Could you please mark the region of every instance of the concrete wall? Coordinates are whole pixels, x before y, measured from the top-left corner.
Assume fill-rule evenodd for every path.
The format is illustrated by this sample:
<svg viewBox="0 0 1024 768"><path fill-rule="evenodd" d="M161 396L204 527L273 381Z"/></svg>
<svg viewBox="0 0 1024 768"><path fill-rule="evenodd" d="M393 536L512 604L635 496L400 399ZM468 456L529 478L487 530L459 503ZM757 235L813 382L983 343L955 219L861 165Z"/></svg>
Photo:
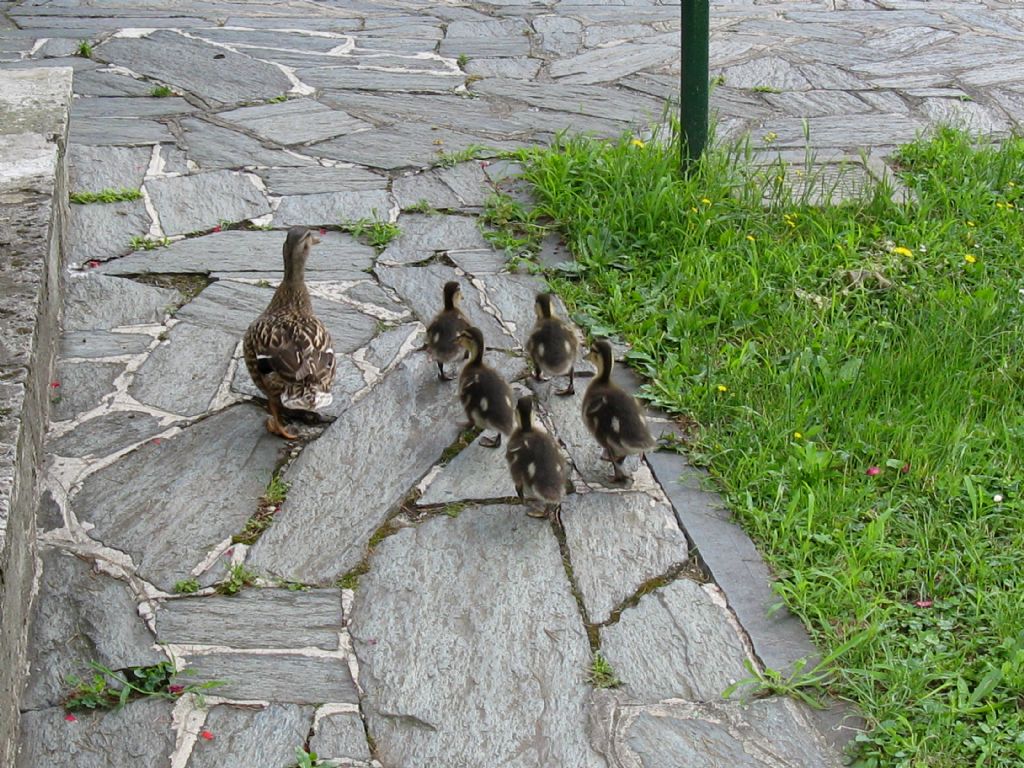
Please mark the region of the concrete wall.
<svg viewBox="0 0 1024 768"><path fill-rule="evenodd" d="M26 645L36 568L36 523L43 440L49 417L50 385L59 333L68 202L65 158L72 75L70 67L0 71L0 766L14 765L21 694L27 670Z"/></svg>

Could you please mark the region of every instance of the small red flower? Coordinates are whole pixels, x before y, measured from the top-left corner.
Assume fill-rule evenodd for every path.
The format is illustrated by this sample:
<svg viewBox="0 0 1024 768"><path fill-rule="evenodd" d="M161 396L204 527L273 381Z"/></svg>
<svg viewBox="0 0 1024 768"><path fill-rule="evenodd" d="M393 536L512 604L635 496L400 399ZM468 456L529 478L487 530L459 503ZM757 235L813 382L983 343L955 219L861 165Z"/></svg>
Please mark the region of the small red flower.
<svg viewBox="0 0 1024 768"><path fill-rule="evenodd" d="M233 554L233 548L229 548L224 552L224 556L227 557L231 557Z"/></svg>
<svg viewBox="0 0 1024 768"><path fill-rule="evenodd" d="M929 608L933 606L933 601L929 599L922 599L914 602L914 605L919 608Z"/></svg>
<svg viewBox="0 0 1024 768"><path fill-rule="evenodd" d="M161 439L159 438L153 438L151 442L152 442L153 445L159 446L161 443Z"/></svg>
<svg viewBox="0 0 1024 768"><path fill-rule="evenodd" d="M881 473L881 469L877 466L872 466L866 470L865 474L872 477L879 475Z"/></svg>
<svg viewBox="0 0 1024 768"><path fill-rule="evenodd" d="M324 228L320 228L319 230L319 234L322 236L325 236L327 232L328 231Z"/></svg>
<svg viewBox="0 0 1024 768"><path fill-rule="evenodd" d="M86 267L89 268L95 268L99 266L100 262L97 260L91 260L86 263Z"/></svg>
<svg viewBox="0 0 1024 768"><path fill-rule="evenodd" d="M168 688L169 692L173 694L181 694L185 690L185 686L181 685L169 685Z"/></svg>
<svg viewBox="0 0 1024 768"><path fill-rule="evenodd" d="M200 736L205 740L214 740L214 735L211 731L207 730L202 730Z"/></svg>
<svg viewBox="0 0 1024 768"><path fill-rule="evenodd" d="M486 169L491 164L490 161L481 161L479 164L482 169Z"/></svg>
<svg viewBox="0 0 1024 768"><path fill-rule="evenodd" d="M50 382L50 387L55 389L60 387L60 382L55 380Z"/></svg>
<svg viewBox="0 0 1024 768"><path fill-rule="evenodd" d="M218 232L222 231L221 225L217 225L213 227L211 231L215 233Z"/></svg>
<svg viewBox="0 0 1024 768"><path fill-rule="evenodd" d="M900 469L900 473L903 474L907 474L910 472L911 466L909 462L903 465Z"/></svg>
<svg viewBox="0 0 1024 768"><path fill-rule="evenodd" d="M77 719L75 715L71 713L69 713L65 716L64 720L70 723L71 722L75 722Z"/></svg>

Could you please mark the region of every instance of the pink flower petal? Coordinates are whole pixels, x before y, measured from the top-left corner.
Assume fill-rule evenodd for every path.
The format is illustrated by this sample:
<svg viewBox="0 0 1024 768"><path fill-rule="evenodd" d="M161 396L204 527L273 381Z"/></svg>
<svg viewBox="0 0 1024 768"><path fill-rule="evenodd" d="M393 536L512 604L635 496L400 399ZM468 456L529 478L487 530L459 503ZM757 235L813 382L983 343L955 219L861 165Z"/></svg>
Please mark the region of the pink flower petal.
<svg viewBox="0 0 1024 768"><path fill-rule="evenodd" d="M203 730L200 734L201 737L206 740L214 740L214 735L211 731L207 730Z"/></svg>
<svg viewBox="0 0 1024 768"><path fill-rule="evenodd" d="M910 472L911 466L909 462L903 465L900 469L900 473L903 474L907 474Z"/></svg>
<svg viewBox="0 0 1024 768"><path fill-rule="evenodd" d="M60 382L55 380L50 383L50 387L53 388L59 388L60 386Z"/></svg>
<svg viewBox="0 0 1024 768"><path fill-rule="evenodd" d="M319 234L322 236L325 236L327 232L328 231L324 228L320 228L319 230Z"/></svg>
<svg viewBox="0 0 1024 768"><path fill-rule="evenodd" d="M100 262L97 260L91 260L86 263L86 267L89 268L95 268L99 266Z"/></svg>
<svg viewBox="0 0 1024 768"><path fill-rule="evenodd" d="M213 227L211 231L215 233L218 232L222 231L221 225L217 225Z"/></svg>
<svg viewBox="0 0 1024 768"><path fill-rule="evenodd" d="M923 600L918 600L914 602L914 606L921 608L929 608L933 606L933 601L929 599L921 599Z"/></svg>
<svg viewBox="0 0 1024 768"><path fill-rule="evenodd" d="M865 474L869 476L876 476L881 473L881 469L877 466L872 466L867 469Z"/></svg>
<svg viewBox="0 0 1024 768"><path fill-rule="evenodd" d="M231 557L233 554L233 548L230 548L224 552L224 556L227 557Z"/></svg>
<svg viewBox="0 0 1024 768"><path fill-rule="evenodd" d="M77 719L75 715L71 713L69 713L64 717L65 721L70 722L68 723L77 721Z"/></svg>
<svg viewBox="0 0 1024 768"><path fill-rule="evenodd" d="M168 688L169 692L173 694L180 694L185 690L185 686L181 685L170 685Z"/></svg>

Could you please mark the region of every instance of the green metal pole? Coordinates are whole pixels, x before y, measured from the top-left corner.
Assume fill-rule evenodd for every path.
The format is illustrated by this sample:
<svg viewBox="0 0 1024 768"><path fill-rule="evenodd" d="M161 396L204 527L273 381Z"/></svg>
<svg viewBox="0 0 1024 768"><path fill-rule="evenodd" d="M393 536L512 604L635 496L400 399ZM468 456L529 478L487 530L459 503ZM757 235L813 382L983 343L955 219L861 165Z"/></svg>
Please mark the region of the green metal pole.
<svg viewBox="0 0 1024 768"><path fill-rule="evenodd" d="M699 157L704 151L708 136L709 36L709 0L681 0L681 55L680 122L683 165Z"/></svg>

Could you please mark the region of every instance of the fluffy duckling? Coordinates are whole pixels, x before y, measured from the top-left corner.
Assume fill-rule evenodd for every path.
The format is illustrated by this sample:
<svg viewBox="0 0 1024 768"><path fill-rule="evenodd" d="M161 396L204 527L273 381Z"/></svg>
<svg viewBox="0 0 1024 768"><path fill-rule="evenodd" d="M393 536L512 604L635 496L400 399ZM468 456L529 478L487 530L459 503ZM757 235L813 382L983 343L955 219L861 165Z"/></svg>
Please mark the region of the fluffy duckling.
<svg viewBox="0 0 1024 768"><path fill-rule="evenodd" d="M462 295L460 284L454 280L445 284L443 291L444 305L442 311L437 314L427 329L427 349L437 363L439 379L443 381L453 380L456 375L446 375L444 368L445 363L457 360L463 354L463 349L458 340L458 334L468 328L470 324L460 308Z"/></svg>
<svg viewBox="0 0 1024 768"><path fill-rule="evenodd" d="M297 226L289 229L283 249L284 278L276 290L267 309L248 327L243 340L244 358L253 382L267 396L270 415L267 424L268 431L289 440L297 437L282 424L282 408L309 411L321 410L332 402L331 392L336 368L336 361L330 334L321 321L314 315L311 301L304 279L305 266L312 246L321 241L304 227Z"/></svg>
<svg viewBox="0 0 1024 768"><path fill-rule="evenodd" d="M582 408L584 423L604 450L602 458L611 462L614 468L614 482L623 482L629 479L623 470L623 463L629 454L642 454L655 445L639 405L634 398L609 379L614 365L611 345L607 341L599 340L592 345L588 358L597 366L597 374L585 393Z"/></svg>
<svg viewBox="0 0 1024 768"><path fill-rule="evenodd" d="M568 374L568 384L563 390L557 390L555 394L565 396L574 394L574 375L578 344L574 332L554 313L552 293L541 293L536 297L535 306L537 320L526 343L526 350L532 359L534 367L534 377L538 380L543 380L542 375L559 376Z"/></svg>
<svg viewBox="0 0 1024 768"><path fill-rule="evenodd" d="M459 383L459 395L469 421L481 429L495 429L498 434L493 438L481 437L480 444L486 447L500 447L502 433L508 436L514 429L514 419L512 391L501 375L483 362L484 342L480 328L470 327L458 334L459 342L467 349L469 358L462 370Z"/></svg>
<svg viewBox="0 0 1024 768"><path fill-rule="evenodd" d="M546 517L565 495L574 491L566 463L554 440L533 419L533 398L525 395L517 401L516 428L508 440L506 451L506 459L519 498L539 502L540 506L530 505L527 514L533 517Z"/></svg>

